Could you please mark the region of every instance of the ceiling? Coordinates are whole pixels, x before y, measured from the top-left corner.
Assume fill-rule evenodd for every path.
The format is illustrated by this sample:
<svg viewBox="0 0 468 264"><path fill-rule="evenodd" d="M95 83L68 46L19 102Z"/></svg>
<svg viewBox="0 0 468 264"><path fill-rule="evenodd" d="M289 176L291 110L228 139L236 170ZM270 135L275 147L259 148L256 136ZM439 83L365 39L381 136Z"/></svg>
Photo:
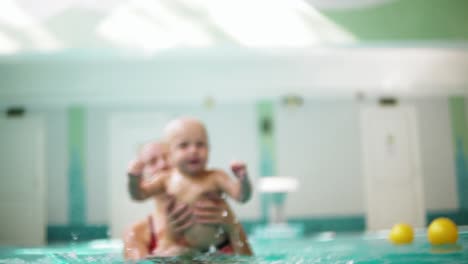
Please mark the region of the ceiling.
<svg viewBox="0 0 468 264"><path fill-rule="evenodd" d="M431 95L466 94L468 90L468 18L468 0L443 1L435 0L173 0L2 0L0 4L0 103L23 102L65 103L104 102L127 102L197 100L210 96L220 100L249 100L293 93L308 96L347 96L362 92L369 94Z"/></svg>
<svg viewBox="0 0 468 264"><path fill-rule="evenodd" d="M365 43L385 42L391 45L401 41L413 43L423 41L448 42L468 40L468 17L465 12L468 8L468 1L460 0L445 1L431 0L278 0L102 0L1 0L0 5L0 55L7 55L25 53L74 51L79 50L110 50L138 52L152 55L168 49L195 48L209 48L223 46L234 46L242 48L299 48L329 45L348 46Z"/></svg>
<svg viewBox="0 0 468 264"><path fill-rule="evenodd" d="M262 0L240 0L236 1L224 0L108 0L99 1L69 0L59 1L3 0L0 5L0 52L7 54L29 51L56 51L74 49L130 49L152 54L165 49L190 47L203 48L221 45L232 45L255 48L272 47L301 47L324 43L351 43L354 39L348 32L335 25L309 4L301 0L276 1Z"/></svg>

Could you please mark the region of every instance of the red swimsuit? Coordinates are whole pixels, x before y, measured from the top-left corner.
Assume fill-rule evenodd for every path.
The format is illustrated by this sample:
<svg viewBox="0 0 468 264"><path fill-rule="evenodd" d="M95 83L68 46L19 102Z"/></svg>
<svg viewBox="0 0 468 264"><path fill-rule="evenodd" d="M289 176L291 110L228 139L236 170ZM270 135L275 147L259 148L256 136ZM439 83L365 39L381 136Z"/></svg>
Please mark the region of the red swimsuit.
<svg viewBox="0 0 468 264"><path fill-rule="evenodd" d="M148 251L150 254L154 251L153 250L157 248L157 239L153 224L152 217L150 214L148 217L148 222L150 229L150 242L148 246Z"/></svg>

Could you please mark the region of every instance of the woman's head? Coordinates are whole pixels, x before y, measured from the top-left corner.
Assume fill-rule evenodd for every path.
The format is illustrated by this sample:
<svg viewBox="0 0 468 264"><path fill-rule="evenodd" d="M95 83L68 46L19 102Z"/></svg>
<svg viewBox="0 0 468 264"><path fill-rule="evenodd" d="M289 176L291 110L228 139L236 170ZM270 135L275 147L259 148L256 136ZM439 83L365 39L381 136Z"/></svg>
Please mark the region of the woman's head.
<svg viewBox="0 0 468 264"><path fill-rule="evenodd" d="M169 170L170 166L168 158L169 148L166 143L161 141L162 142L151 142L144 145L141 149L139 153L139 158L143 161L144 165L143 171L143 175L147 176L151 176L157 173Z"/></svg>

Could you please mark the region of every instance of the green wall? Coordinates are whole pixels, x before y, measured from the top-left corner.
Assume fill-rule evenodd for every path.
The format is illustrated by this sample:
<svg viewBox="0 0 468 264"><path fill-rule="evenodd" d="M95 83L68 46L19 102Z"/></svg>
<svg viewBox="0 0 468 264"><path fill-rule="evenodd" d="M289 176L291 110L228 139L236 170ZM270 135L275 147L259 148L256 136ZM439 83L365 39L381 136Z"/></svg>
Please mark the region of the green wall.
<svg viewBox="0 0 468 264"><path fill-rule="evenodd" d="M84 107L70 107L68 110L68 147L69 155L68 174L69 186L68 209L68 218L70 225L84 225L86 222L86 194L84 178L85 176L85 161L86 151L85 147L86 143L86 111Z"/></svg>
<svg viewBox="0 0 468 264"><path fill-rule="evenodd" d="M274 108L272 100L264 100L257 103L258 127L260 157L260 170L259 174L261 177L276 176L276 162L274 128ZM272 195L262 194L261 197L261 221L264 223L268 220L270 203L272 199Z"/></svg>
<svg viewBox="0 0 468 264"><path fill-rule="evenodd" d="M467 166L468 162L468 128L466 114L465 97L450 97L450 108L452 128L453 138L454 152L457 183L459 206L461 210L468 211L468 170Z"/></svg>
<svg viewBox="0 0 468 264"><path fill-rule="evenodd" d="M412 41L429 40L433 41L442 40L446 41L459 40L468 41L468 1L464 0L398 0L379 5L374 5L364 8L359 8L321 11L323 14L342 27L354 35L357 39L369 41Z"/></svg>

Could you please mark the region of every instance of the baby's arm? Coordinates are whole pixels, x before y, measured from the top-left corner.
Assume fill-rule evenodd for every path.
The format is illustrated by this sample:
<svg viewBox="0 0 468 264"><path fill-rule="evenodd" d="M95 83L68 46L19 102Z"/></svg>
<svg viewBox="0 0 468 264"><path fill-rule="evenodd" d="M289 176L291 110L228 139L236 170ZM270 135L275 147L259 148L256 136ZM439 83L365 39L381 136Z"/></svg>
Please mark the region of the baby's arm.
<svg viewBox="0 0 468 264"><path fill-rule="evenodd" d="M132 162L131 162L129 167L128 172L129 181L128 186L131 197L135 200L144 200L152 196L163 192L165 188L165 183L167 176L167 174L155 175L151 181L143 181L142 170L142 163L137 160Z"/></svg>
<svg viewBox="0 0 468 264"><path fill-rule="evenodd" d="M226 193L234 199L240 202L245 203L250 199L251 195L251 185L247 175L246 167L244 163L237 162L230 165L234 175L239 179L236 181L231 178L225 173L221 171L217 171L215 175L217 184L222 191Z"/></svg>

